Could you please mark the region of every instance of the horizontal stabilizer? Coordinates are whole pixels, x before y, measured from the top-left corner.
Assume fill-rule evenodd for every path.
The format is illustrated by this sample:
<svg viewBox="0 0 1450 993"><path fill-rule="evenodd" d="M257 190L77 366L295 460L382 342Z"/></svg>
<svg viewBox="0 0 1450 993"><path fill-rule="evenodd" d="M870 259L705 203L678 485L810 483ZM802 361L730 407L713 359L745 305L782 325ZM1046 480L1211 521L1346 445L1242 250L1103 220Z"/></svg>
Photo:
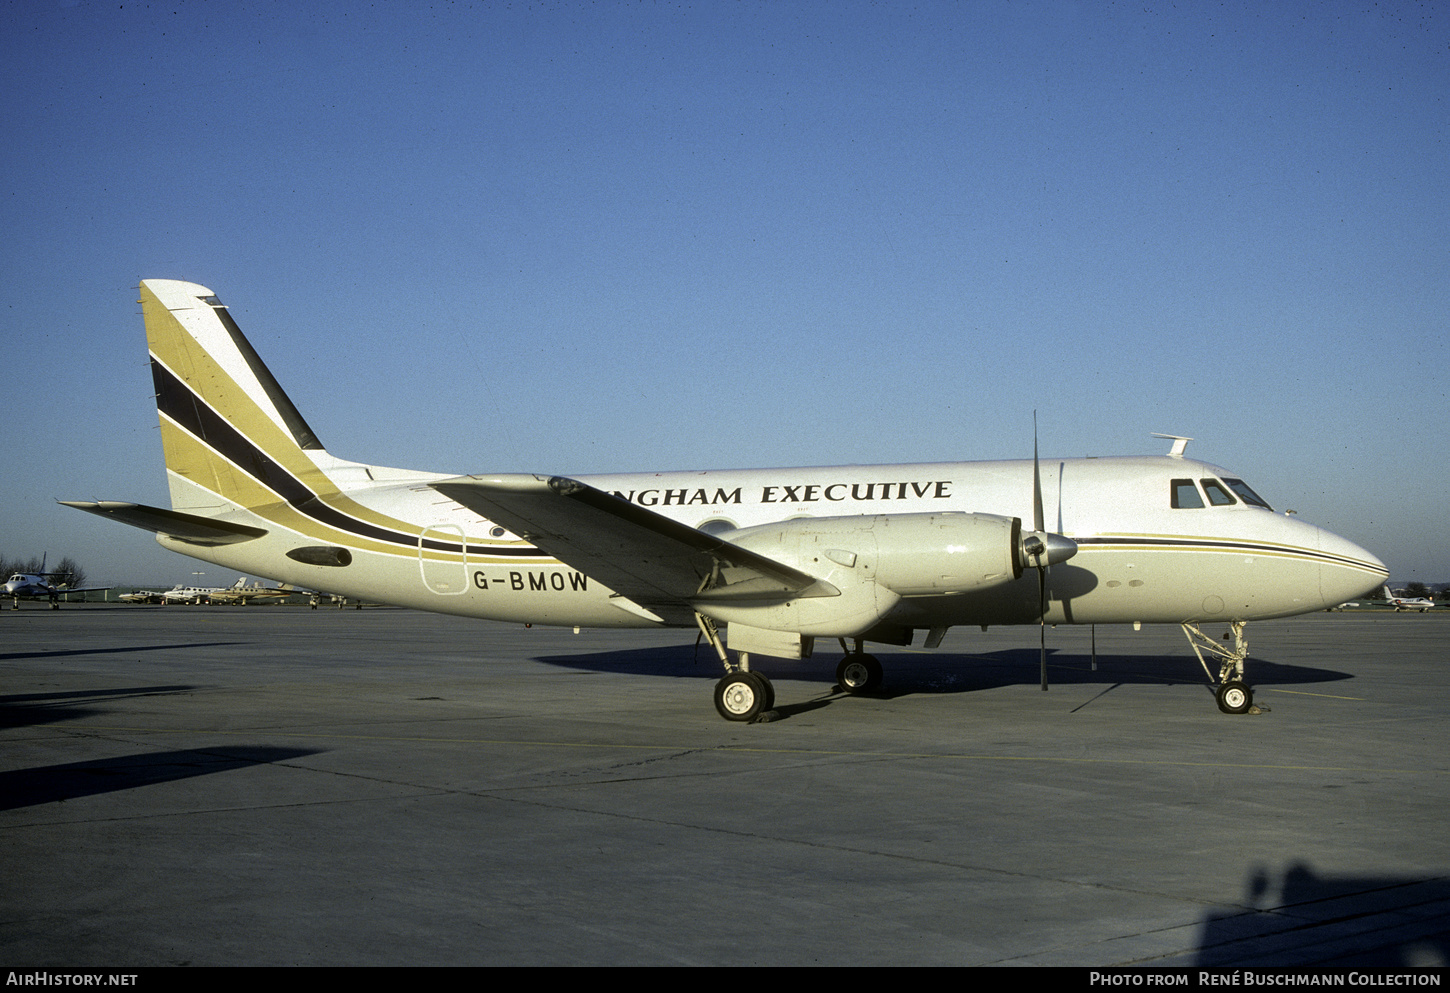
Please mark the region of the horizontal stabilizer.
<svg viewBox="0 0 1450 993"><path fill-rule="evenodd" d="M525 475L485 477L465 476L430 484L440 493L515 533L570 566L639 604L685 604L699 599L774 602L796 597L835 596L839 590L811 575L671 519L573 479Z"/></svg>
<svg viewBox="0 0 1450 993"><path fill-rule="evenodd" d="M71 507L196 545L213 546L232 544L262 537L267 530L145 505L114 501L57 501L64 505Z"/></svg>

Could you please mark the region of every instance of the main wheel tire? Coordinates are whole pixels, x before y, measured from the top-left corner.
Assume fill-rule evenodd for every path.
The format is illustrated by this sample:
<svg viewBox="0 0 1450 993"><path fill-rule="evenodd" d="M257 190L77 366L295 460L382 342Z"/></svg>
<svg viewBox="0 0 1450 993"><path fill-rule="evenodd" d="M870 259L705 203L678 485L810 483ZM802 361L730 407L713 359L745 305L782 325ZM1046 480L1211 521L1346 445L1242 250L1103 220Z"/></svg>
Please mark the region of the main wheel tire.
<svg viewBox="0 0 1450 993"><path fill-rule="evenodd" d="M764 673L756 672L750 673L761 683L764 696L764 700L761 710L766 711L773 710L775 705L775 692L772 681Z"/></svg>
<svg viewBox="0 0 1450 993"><path fill-rule="evenodd" d="M717 712L728 721L747 722L754 720L766 707L767 690L759 677L749 672L737 672L724 677L716 684L714 696Z"/></svg>
<svg viewBox="0 0 1450 993"><path fill-rule="evenodd" d="M836 674L837 683L843 691L853 695L870 693L881 685L883 674L882 666L875 657L869 654L853 652L845 656L838 666Z"/></svg>
<svg viewBox="0 0 1450 993"><path fill-rule="evenodd" d="M1253 705L1253 697L1250 688L1238 681L1231 681L1221 685L1216 694L1217 702L1221 711L1228 714L1242 714L1248 712Z"/></svg>

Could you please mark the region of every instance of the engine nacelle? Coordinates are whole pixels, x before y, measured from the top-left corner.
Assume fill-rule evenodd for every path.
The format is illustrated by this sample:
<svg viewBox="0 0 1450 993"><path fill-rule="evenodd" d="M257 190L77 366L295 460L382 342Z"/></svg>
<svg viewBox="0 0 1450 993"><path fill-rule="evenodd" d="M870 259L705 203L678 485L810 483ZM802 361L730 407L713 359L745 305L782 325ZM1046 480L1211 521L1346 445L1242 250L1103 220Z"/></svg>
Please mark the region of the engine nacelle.
<svg viewBox="0 0 1450 993"><path fill-rule="evenodd" d="M852 637L878 624L902 597L961 594L1009 582L1023 574L1021 519L988 514L938 513L797 519L742 529L723 536L731 542L818 577L841 592L835 596L803 596L783 602L724 602L711 599L708 594L696 603L697 609L718 620L813 636Z"/></svg>
<svg viewBox="0 0 1450 993"><path fill-rule="evenodd" d="M872 519L877 558L876 581L902 596L938 595L969 592L1010 582L1022 574L1020 519L988 514L950 513L945 514L889 515Z"/></svg>
<svg viewBox="0 0 1450 993"><path fill-rule="evenodd" d="M733 531L724 536L730 541L841 586L845 569L857 580L870 580L901 596L937 595L968 592L1009 582L1023 574L1021 519L989 514L943 513L795 519Z"/></svg>

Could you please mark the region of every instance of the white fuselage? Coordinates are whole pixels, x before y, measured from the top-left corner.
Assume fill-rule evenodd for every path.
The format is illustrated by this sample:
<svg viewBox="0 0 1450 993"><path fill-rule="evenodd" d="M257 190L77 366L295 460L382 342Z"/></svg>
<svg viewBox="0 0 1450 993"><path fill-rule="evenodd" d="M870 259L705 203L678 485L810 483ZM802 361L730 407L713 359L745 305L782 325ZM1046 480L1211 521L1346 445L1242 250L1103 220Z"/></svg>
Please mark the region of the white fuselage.
<svg viewBox="0 0 1450 993"><path fill-rule="evenodd" d="M1413 611L1426 612L1434 607L1433 601L1427 598L1391 598L1388 603L1395 611Z"/></svg>
<svg viewBox="0 0 1450 993"><path fill-rule="evenodd" d="M47 597L60 591L47 582L43 576L30 574L13 574L7 581L4 587L5 595L15 597L40 598Z"/></svg>
<svg viewBox="0 0 1450 993"><path fill-rule="evenodd" d="M1327 608L1381 584L1386 571L1377 559L1345 538L1240 499L1229 505L1174 506L1169 493L1175 481L1223 480L1224 470L1186 458L1165 456L1041 461L1045 526L1078 542L1077 556L1049 569L1047 623L1134 623L1265 619ZM531 623L588 626L659 626L661 619L428 487L449 476L361 466L319 452L311 457L345 489L346 520L329 519L334 544L350 549L352 561L345 569L287 559L288 550L318 541L315 521L308 521L309 536L277 526L305 506L259 517L236 505L223 518L265 526L270 533L255 541L209 548L159 535L162 545L182 553L291 584L433 611ZM582 476L577 479L676 521L729 538L729 530L798 518L982 512L1032 520L1033 462L1025 460ZM1036 623L1039 617L1036 573L1030 569L1020 579L965 596L905 596L886 620L904 627ZM172 473L173 507L216 515L217 496ZM346 521L413 521L413 530L371 528L360 539Z"/></svg>
<svg viewBox="0 0 1450 993"><path fill-rule="evenodd" d="M178 587L160 594L162 601L168 603L187 603L191 604L198 603L212 594L221 592L222 588Z"/></svg>

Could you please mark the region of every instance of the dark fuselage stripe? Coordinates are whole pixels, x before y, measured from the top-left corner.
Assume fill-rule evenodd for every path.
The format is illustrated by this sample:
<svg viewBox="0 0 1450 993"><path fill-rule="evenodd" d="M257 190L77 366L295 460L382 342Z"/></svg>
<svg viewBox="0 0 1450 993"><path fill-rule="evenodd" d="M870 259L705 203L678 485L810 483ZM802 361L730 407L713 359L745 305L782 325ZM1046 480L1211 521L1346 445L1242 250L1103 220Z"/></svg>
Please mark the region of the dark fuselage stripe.
<svg viewBox="0 0 1450 993"><path fill-rule="evenodd" d="M1241 551L1259 554L1291 555L1319 560L1336 565L1357 567L1370 572L1382 572L1361 561L1300 546L1275 545L1225 539L1194 539L1134 537L1093 538L1079 537L1072 539L1081 547L1122 548L1127 547L1160 550L1210 550Z"/></svg>

